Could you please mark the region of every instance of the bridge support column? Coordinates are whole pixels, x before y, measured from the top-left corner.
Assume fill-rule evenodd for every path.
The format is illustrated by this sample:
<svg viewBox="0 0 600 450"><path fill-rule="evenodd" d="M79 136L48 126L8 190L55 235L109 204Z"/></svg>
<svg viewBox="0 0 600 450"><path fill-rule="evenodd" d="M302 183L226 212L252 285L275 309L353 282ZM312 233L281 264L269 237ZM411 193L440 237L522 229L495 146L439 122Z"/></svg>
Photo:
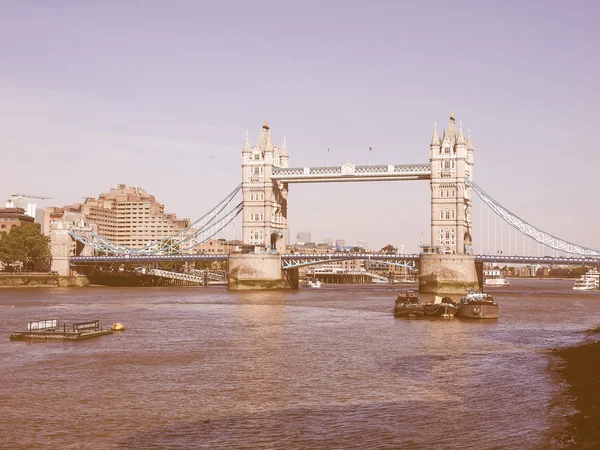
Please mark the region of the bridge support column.
<svg viewBox="0 0 600 450"><path fill-rule="evenodd" d="M447 294L459 294L464 295L467 290L477 290L479 286L474 256L456 254L452 255L436 254L421 254L419 258L419 293Z"/></svg>
<svg viewBox="0 0 600 450"><path fill-rule="evenodd" d="M286 289L297 288L297 279L294 287L293 276L291 283L281 267L281 256L269 254L231 254L229 260L228 285L228 290L259 290Z"/></svg>

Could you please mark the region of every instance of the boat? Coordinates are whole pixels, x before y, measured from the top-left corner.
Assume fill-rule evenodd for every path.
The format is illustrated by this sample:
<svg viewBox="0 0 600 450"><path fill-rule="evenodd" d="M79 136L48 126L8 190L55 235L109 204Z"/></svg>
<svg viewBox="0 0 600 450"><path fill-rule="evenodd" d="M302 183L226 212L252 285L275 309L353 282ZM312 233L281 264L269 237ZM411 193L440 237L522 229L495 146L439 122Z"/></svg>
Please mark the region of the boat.
<svg viewBox="0 0 600 450"><path fill-rule="evenodd" d="M410 290L406 290L399 293L394 306L394 314L398 317L433 317L452 318L458 310L458 306L448 297L443 298L436 296L433 303L421 303L415 291Z"/></svg>
<svg viewBox="0 0 600 450"><path fill-rule="evenodd" d="M596 268L591 269L574 282L573 290L595 290L600 288L600 273Z"/></svg>
<svg viewBox="0 0 600 450"><path fill-rule="evenodd" d="M469 291L465 296L461 297L457 317L465 318L486 319L494 319L499 317L499 312L498 305L490 294L481 292Z"/></svg>
<svg viewBox="0 0 600 450"><path fill-rule="evenodd" d="M450 318L455 316L459 308L459 304L454 303L450 297L446 297L442 298L438 296L434 296L434 303L427 303L423 304L424 312L426 316L437 317Z"/></svg>
<svg viewBox="0 0 600 450"><path fill-rule="evenodd" d="M304 278L302 282L302 286L304 287L315 288L321 288L322 284L321 281L315 278L314 279L308 278Z"/></svg>
<svg viewBox="0 0 600 450"><path fill-rule="evenodd" d="M418 296L414 290L404 290L399 293L394 305L394 315L400 317L422 317L425 313L423 306L419 301Z"/></svg>
<svg viewBox="0 0 600 450"><path fill-rule="evenodd" d="M57 319L46 319L42 320L29 321L25 330L14 332L10 337L10 341L29 340L58 340L62 341L71 340L81 340L99 336L108 335L113 333L112 329L104 329L101 324L101 320L69 321L60 321Z"/></svg>
<svg viewBox="0 0 600 450"><path fill-rule="evenodd" d="M499 276L494 276L486 277L484 280L484 286L493 287L510 286L510 283L501 275L497 275Z"/></svg>

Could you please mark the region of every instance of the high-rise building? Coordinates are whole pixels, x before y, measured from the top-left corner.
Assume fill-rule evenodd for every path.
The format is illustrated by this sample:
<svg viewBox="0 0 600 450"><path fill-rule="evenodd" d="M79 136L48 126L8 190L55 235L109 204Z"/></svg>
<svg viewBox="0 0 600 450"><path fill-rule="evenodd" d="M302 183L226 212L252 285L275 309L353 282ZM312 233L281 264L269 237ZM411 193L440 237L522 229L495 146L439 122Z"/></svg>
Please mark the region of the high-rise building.
<svg viewBox="0 0 600 450"><path fill-rule="evenodd" d="M31 202L29 198L24 196L14 194L16 195L6 201L5 208L20 208L24 209L26 215L35 218L36 216L36 203Z"/></svg>
<svg viewBox="0 0 600 450"><path fill-rule="evenodd" d="M81 205L72 205L71 208L80 207L87 221L97 224L97 234L117 244L132 248L139 248L173 235L190 225L190 219L178 219L174 213L164 213L164 205L156 201L155 197L141 188L119 184L116 189L112 188L108 193L101 194L98 199L86 197Z"/></svg>
<svg viewBox="0 0 600 450"><path fill-rule="evenodd" d="M313 242L312 240L311 231L307 231L309 232L299 232L296 237L296 240L298 244L304 244L309 242Z"/></svg>

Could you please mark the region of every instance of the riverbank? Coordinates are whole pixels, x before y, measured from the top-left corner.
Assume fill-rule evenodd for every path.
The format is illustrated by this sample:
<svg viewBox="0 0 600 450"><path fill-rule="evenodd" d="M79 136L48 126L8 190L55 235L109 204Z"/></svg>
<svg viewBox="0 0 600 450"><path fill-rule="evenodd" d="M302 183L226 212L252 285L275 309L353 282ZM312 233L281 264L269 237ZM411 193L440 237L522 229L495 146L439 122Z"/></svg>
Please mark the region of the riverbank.
<svg viewBox="0 0 600 450"><path fill-rule="evenodd" d="M566 384L566 393L572 399L576 412L567 418L567 426L561 440L564 449L595 449L600 448L600 340L596 340L573 347L554 350L554 354L561 360L558 369L558 374ZM591 332L599 335L600 326ZM595 338L600 339L600 335Z"/></svg>
<svg viewBox="0 0 600 450"><path fill-rule="evenodd" d="M76 276L63 276L53 273L0 273L0 288L31 287L80 287L89 285L89 281L87 277L82 275Z"/></svg>

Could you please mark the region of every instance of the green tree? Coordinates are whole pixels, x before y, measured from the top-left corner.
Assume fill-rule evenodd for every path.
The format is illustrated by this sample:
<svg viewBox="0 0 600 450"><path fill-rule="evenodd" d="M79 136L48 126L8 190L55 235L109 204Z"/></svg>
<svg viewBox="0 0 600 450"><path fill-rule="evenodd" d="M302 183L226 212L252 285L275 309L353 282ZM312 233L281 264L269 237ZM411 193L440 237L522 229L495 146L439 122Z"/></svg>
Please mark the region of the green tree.
<svg viewBox="0 0 600 450"><path fill-rule="evenodd" d="M24 224L20 226L13 228L7 233L0 233L0 259L7 264L12 264L22 262L24 267L28 267L37 270L49 270L51 257L49 238L41 233L38 226L34 224Z"/></svg>

